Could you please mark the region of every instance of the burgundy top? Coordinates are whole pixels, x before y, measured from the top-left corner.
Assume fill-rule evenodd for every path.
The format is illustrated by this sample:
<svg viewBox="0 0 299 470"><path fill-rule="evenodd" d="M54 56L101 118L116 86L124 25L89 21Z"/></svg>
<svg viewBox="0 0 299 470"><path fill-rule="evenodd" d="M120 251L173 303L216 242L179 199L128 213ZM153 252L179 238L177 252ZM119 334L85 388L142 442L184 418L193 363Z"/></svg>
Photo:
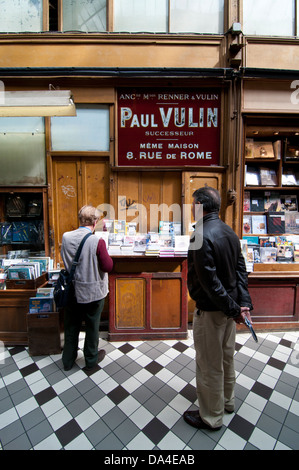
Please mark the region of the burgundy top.
<svg viewBox="0 0 299 470"><path fill-rule="evenodd" d="M105 241L103 239L99 239L99 240L97 248L97 252L96 252L99 264L101 271L105 272L109 272L112 270L113 266L113 261L112 259L109 255L107 250Z"/></svg>

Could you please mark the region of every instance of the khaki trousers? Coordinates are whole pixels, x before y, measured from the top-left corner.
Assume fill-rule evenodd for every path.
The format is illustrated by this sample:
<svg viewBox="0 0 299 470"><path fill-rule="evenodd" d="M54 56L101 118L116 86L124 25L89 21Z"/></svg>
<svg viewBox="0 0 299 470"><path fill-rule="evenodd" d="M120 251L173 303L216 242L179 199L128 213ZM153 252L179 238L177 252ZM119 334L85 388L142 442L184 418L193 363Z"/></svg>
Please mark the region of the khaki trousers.
<svg viewBox="0 0 299 470"><path fill-rule="evenodd" d="M196 355L196 387L199 406L199 413L202 420L212 428L221 426L224 412L224 408L228 411L234 411L234 395L235 377L234 362L235 340L236 327L233 319L227 317L222 311L204 311L200 310L194 313L193 328L194 343Z"/></svg>

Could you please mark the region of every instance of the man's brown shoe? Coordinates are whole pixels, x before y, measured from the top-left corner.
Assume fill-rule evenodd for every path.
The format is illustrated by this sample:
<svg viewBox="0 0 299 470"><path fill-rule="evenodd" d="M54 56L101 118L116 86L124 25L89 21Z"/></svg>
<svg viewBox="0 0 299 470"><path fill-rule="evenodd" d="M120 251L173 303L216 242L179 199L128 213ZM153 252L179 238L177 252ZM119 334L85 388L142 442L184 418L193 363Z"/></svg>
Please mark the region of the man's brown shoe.
<svg viewBox="0 0 299 470"><path fill-rule="evenodd" d="M183 416L184 420L190 425L198 429L206 429L214 431L220 430L222 426L213 428L205 423L201 418L198 410L194 411L186 411Z"/></svg>

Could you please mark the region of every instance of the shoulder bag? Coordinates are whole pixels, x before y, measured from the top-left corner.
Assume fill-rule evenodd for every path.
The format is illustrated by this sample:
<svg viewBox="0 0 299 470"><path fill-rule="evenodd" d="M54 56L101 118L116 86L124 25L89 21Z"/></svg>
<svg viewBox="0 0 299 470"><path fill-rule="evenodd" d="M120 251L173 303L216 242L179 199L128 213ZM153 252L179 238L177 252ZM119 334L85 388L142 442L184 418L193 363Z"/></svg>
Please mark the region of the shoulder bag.
<svg viewBox="0 0 299 470"><path fill-rule="evenodd" d="M85 235L80 244L72 264L70 272L65 269L61 270L56 284L54 288L54 299L57 309L61 309L65 307L69 302L74 295L74 287L72 282L74 275L83 246L87 238L93 234L89 233Z"/></svg>

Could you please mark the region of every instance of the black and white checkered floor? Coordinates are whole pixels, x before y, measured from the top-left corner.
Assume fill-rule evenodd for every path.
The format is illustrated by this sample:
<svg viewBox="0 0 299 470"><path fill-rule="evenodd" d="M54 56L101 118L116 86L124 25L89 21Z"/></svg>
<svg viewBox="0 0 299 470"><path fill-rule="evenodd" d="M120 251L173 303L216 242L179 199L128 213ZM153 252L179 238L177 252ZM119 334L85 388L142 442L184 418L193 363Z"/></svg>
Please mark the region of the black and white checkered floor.
<svg viewBox="0 0 299 470"><path fill-rule="evenodd" d="M64 372L60 355L31 358L26 347L10 347L0 350L0 449L7 450L47 449L86 450L92 449L119 450L163 450L262 449L299 449L299 331L258 333L259 343L255 343L248 333L237 333L235 358L236 378L236 413L224 415L224 424L219 432L195 430L183 421L182 414L186 409L196 409L194 352L192 334L189 329L189 339L182 341L175 340L121 343L110 343L105 340L106 334L101 334L100 347L106 349L107 354L97 371L90 375L82 370L85 364L81 349L76 364L70 372ZM84 337L83 332L80 337L81 348Z"/></svg>

